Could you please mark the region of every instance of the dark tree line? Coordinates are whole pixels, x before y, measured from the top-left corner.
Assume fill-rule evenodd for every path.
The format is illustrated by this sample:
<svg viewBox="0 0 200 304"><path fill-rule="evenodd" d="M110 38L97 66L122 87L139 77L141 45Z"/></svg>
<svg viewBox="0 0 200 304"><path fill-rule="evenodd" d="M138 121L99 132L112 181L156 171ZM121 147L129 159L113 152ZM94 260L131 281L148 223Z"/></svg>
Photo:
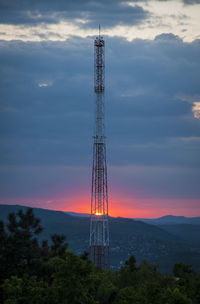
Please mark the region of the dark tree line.
<svg viewBox="0 0 200 304"><path fill-rule="evenodd" d="M20 210L17 214L13 213L9 214L7 226L0 220L0 303L9 304L82 304L105 304L109 303L118 304L200 304L200 275L193 271L190 266L181 263L175 264L173 274L169 275L164 275L159 272L157 265L152 265L144 261L139 265L136 264L135 256L131 256L124 266L118 271L102 270L94 266L86 253L79 257L70 251L64 235L52 235L50 244L46 239L39 243L38 236L42 231L42 227L39 219L35 217L31 208L24 213Z"/></svg>

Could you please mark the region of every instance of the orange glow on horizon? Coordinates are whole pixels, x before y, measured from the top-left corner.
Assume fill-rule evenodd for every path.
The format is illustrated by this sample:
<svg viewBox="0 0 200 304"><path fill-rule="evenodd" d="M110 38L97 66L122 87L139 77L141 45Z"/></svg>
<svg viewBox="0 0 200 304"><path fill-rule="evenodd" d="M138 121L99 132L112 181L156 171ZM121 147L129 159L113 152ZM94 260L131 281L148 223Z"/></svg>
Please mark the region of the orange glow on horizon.
<svg viewBox="0 0 200 304"><path fill-rule="evenodd" d="M200 200L196 199L154 198L142 198L126 197L122 193L118 194L116 193L114 197L111 193L109 200L109 208L108 212L109 216L113 217L140 218L154 218L159 217L170 214L177 216L195 217L200 215ZM90 214L91 210L90 201L89 195L77 196L72 195L68 197L62 197L42 199L38 198L18 198L17 201L20 201L19 205L30 206L30 207L61 211L68 212L85 213ZM16 199L11 199L4 200L0 203L5 204L16 204ZM98 212L95 214L98 216L102 215L102 213Z"/></svg>
<svg viewBox="0 0 200 304"><path fill-rule="evenodd" d="M110 196L109 201L109 206L108 215L112 217L140 218L154 218L159 217L170 214L173 215L183 215L187 217L197 216L200 212L199 208L192 209L187 206L191 206L191 200L183 199L177 199L155 198L137 198L123 197L123 195L119 195L118 197L114 197ZM90 214L90 197L82 197L80 198L73 198L70 200L74 203L69 205L63 209L66 211L71 211L79 213L86 213ZM194 200L195 206L199 205L199 200ZM94 213L99 216L103 214L99 212Z"/></svg>

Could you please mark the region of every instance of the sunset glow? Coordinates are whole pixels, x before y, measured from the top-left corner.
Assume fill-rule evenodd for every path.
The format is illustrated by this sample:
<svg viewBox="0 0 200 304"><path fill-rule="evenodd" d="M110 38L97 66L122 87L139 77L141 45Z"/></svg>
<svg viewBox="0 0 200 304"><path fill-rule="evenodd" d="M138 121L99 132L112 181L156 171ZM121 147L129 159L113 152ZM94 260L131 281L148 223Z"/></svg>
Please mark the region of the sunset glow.
<svg viewBox="0 0 200 304"><path fill-rule="evenodd" d="M150 198L132 198L123 196L121 192L119 196L110 195L109 202L109 216L114 217L141 218L155 218L170 214L173 215L180 215L188 217L195 217L200 215L200 206L199 199L178 199ZM45 200L43 199L20 199L20 198L16 200L12 199L1 200L0 203L3 204L18 204L37 208L41 208L61 211L68 212L72 212L90 214L90 195L82 197L78 197L72 196L68 198L58 198ZM94 214L98 216L102 215L102 213L98 212Z"/></svg>
<svg viewBox="0 0 200 304"><path fill-rule="evenodd" d="M155 218L169 214L190 217L200 216L200 157L200 86L199 81L200 59L200 34L199 1L179 0L162 1L152 0L79 1L78 6L76 1L29 1L6 1L0 13L0 31L1 83L0 116L1 126L0 204L21 205L59 211L91 214L92 170L95 102L94 95L94 62L93 41L98 33L98 24L101 23L101 33L105 40L106 67L105 72L105 102L106 148L108 191L108 213L110 217ZM92 213L98 217L106 213L103 207L92 207Z"/></svg>

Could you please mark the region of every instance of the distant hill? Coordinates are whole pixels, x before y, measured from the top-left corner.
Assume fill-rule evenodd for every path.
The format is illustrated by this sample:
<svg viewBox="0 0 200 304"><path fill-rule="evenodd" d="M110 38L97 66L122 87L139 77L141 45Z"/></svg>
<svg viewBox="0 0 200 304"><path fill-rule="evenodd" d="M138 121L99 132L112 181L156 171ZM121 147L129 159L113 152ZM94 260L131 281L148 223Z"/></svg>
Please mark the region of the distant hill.
<svg viewBox="0 0 200 304"><path fill-rule="evenodd" d="M153 219L137 218L131 218L137 221L141 221L149 224L156 225L165 225L184 224L193 224L200 225L200 217L191 217L179 216L168 215ZM66 214L74 216L89 217L90 215L91 214L85 213L67 212L65 212Z"/></svg>
<svg viewBox="0 0 200 304"><path fill-rule="evenodd" d="M200 225L200 217L189 217L179 216L167 215L162 217L154 219L137 219L140 221L154 225L166 225L183 224L193 224Z"/></svg>
<svg viewBox="0 0 200 304"><path fill-rule="evenodd" d="M200 225L188 224L174 224L169 225L159 225L159 227L163 229L173 235L178 237L183 240L185 240L194 245L197 244L199 247L200 245Z"/></svg>
<svg viewBox="0 0 200 304"><path fill-rule="evenodd" d="M141 221L124 218L110 218L109 224L110 230L110 242L111 264L112 268L118 268L131 254L135 255L138 262L145 259L152 263L159 263L161 271L168 272L171 270L174 263L182 261L187 264L191 264L196 270L200 271L200 246L197 244L192 245L173 231L166 231L166 227L152 225ZM49 239L51 234L55 233L67 235L68 247L78 254L80 254L89 249L89 216L75 216L64 212L35 208L33 208L36 216L40 218L44 231L42 232L41 239ZM0 205L0 219L6 221L7 215L11 212L16 212L21 209L25 210L28 207L16 205Z"/></svg>
<svg viewBox="0 0 200 304"><path fill-rule="evenodd" d="M70 212L65 212L66 214L74 216L88 217L90 217L90 214L86 213L82 213Z"/></svg>

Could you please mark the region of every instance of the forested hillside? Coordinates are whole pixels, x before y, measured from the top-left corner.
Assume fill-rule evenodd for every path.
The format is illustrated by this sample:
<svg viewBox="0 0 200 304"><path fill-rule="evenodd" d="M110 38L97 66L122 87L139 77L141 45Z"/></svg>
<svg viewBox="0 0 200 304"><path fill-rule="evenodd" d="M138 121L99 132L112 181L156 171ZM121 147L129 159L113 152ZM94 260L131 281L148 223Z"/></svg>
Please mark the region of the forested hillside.
<svg viewBox="0 0 200 304"><path fill-rule="evenodd" d="M110 218L109 222L110 230L110 243L111 269L119 269L131 255L135 255L138 264L145 259L149 262L159 265L159 270L164 273L168 273L172 272L173 266L176 262L181 262L192 265L194 269L200 272L200 245L198 241L195 243L191 243L180 236L175 234L174 231L166 231L159 226L152 225L131 219L121 218ZM56 211L34 208L34 214L41 219L41 223L44 229L39 236L39 240L46 239L51 242L51 234L64 234L67 238L69 248L75 253L79 255L88 250L89 242L89 218L87 217L74 216L67 214L64 212ZM16 206L0 205L0 219L6 221L7 215L11 212L17 212L21 209L26 211L28 207Z"/></svg>
<svg viewBox="0 0 200 304"><path fill-rule="evenodd" d="M78 256L73 253L69 248L64 235L52 234L50 243L46 240L38 241L43 229L40 219L35 216L32 209L27 209L24 211L20 210L16 213L9 213L7 224L0 220L0 263L1 267L0 278L0 303L9 304L19 304L23 303L34 304L76 304L80 303L103 304L131 304L135 303L140 304L148 303L159 304L200 304L200 275L189 266L182 263L175 264L173 268L173 273L169 275L165 275L159 272L157 266L150 264L146 261L136 264L136 258L132 255L128 258L123 266L118 271L108 270L103 270L96 268L88 258L88 254L85 252Z"/></svg>

